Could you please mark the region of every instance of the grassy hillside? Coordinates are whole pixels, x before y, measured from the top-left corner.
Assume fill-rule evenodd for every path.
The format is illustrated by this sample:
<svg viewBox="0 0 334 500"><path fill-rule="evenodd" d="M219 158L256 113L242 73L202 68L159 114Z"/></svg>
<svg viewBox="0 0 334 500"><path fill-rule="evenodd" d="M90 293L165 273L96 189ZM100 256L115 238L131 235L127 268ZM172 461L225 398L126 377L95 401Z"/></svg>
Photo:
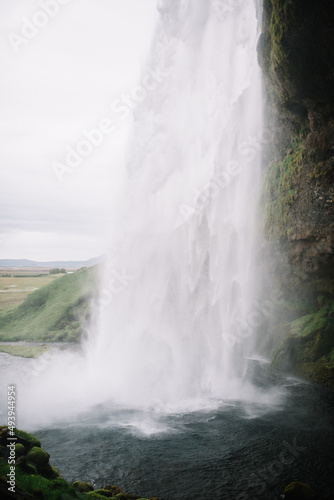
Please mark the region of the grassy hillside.
<svg viewBox="0 0 334 500"><path fill-rule="evenodd" d="M97 284L98 268L94 267L82 269L72 274L68 274L29 294L21 304L13 310L0 314L0 341L15 341L19 340L36 341L74 341L78 340L85 324L89 317L91 299L97 294Z"/></svg>
<svg viewBox="0 0 334 500"><path fill-rule="evenodd" d="M49 274L48 271L42 271L37 275L32 275L33 271L21 270L10 271L10 273L0 271L0 316L6 312L18 306L26 298L28 294L52 282L62 276L58 274Z"/></svg>

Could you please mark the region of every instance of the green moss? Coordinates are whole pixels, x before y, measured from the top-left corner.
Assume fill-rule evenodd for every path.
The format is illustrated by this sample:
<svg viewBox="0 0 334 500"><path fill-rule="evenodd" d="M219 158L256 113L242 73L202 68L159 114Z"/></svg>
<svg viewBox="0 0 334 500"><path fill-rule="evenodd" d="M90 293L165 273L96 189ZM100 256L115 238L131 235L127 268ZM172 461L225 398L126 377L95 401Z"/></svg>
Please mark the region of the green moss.
<svg viewBox="0 0 334 500"><path fill-rule="evenodd" d="M324 292L330 294L334 296L334 280L329 277L330 278L313 279L311 282L312 287L319 292Z"/></svg>
<svg viewBox="0 0 334 500"><path fill-rule="evenodd" d="M18 443L15 446L15 457L17 458L26 454L26 450L24 446L22 444Z"/></svg>
<svg viewBox="0 0 334 500"><path fill-rule="evenodd" d="M34 498L39 498L47 500L60 500L63 498L77 498L75 494L75 490L68 485L64 480L60 478L51 480L45 478L37 474L27 474L26 472L22 471L20 467L16 467L15 473L16 479L16 485ZM6 477L6 475L9 471L9 466L6 460L0 458L0 475Z"/></svg>
<svg viewBox="0 0 334 500"><path fill-rule="evenodd" d="M15 429L15 433L16 435L21 437L26 440L29 444L29 449L33 447L36 447L41 448L41 442L34 436L24 431L17 429Z"/></svg>
<svg viewBox="0 0 334 500"><path fill-rule="evenodd" d="M51 468L53 473L53 476L56 478L60 477L60 473L59 472L56 468L52 466Z"/></svg>
<svg viewBox="0 0 334 500"><path fill-rule="evenodd" d="M269 166L263 181L261 197L261 203L263 216L262 223L264 235L270 240L284 237L288 237L292 230L293 225L290 220L290 210L297 196L295 187L302 168L303 162L305 131L302 131L298 137L293 142L288 150L289 152L282 161L276 162L272 162Z"/></svg>
<svg viewBox="0 0 334 500"><path fill-rule="evenodd" d="M290 322L290 329L287 335L275 349L272 363L275 368L282 371L292 372L314 381L328 386L334 388L334 298L323 295L319 295L313 305L311 313L305 314ZM313 311L317 305L318 309Z"/></svg>
<svg viewBox="0 0 334 500"><path fill-rule="evenodd" d="M76 490L80 492L89 492L94 490L94 488L90 483L86 482L75 481L72 485L75 489Z"/></svg>
<svg viewBox="0 0 334 500"><path fill-rule="evenodd" d="M27 456L28 461L33 464L39 466L43 466L49 463L49 461L50 455L46 452L40 448L36 447L33 447L30 451Z"/></svg>
<svg viewBox="0 0 334 500"><path fill-rule="evenodd" d="M92 498L98 500L105 500L106 497L105 496L98 493L94 491L93 492L87 493L86 494L87 498ZM115 498L117 497L113 497L111 498Z"/></svg>
<svg viewBox="0 0 334 500"><path fill-rule="evenodd" d="M290 28L289 24L291 11L293 8L293 4L292 0L286 0L282 6L282 0L267 0L264 6L265 10L263 31L266 36L266 42L263 54L263 68L267 77L267 82L271 92L278 102L283 103L287 101L288 96L280 84L279 77L284 77L289 63L289 52L288 48L289 32Z"/></svg>
<svg viewBox="0 0 334 500"><path fill-rule="evenodd" d="M91 492L93 493L103 497L104 498L115 498L114 493L108 490L104 489L98 489Z"/></svg>
<svg viewBox="0 0 334 500"><path fill-rule="evenodd" d="M49 480L39 475L32 475L22 474L18 471L16 475L17 484L25 491L32 495L33 495L34 499L38 494L40 498L51 500L59 500L63 498L77 498L76 494L74 489L70 487L67 482L59 478L54 480Z"/></svg>
<svg viewBox="0 0 334 500"><path fill-rule="evenodd" d="M320 179L324 177L327 177L330 172L329 170L324 170L324 165L327 163L323 161L317 163L316 164L313 169L313 171L309 174L309 178L312 179Z"/></svg>
<svg viewBox="0 0 334 500"><path fill-rule="evenodd" d="M303 363L298 367L297 372L299 375L317 383L327 386L334 390L334 362L327 362L323 359L320 360L316 362Z"/></svg>

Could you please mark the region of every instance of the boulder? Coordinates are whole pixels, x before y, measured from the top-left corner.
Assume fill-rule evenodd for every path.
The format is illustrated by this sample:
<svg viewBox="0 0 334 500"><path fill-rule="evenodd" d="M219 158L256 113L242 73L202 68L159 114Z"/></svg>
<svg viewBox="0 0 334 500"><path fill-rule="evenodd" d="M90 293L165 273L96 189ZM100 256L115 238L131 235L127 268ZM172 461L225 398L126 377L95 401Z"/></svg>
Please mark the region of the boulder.
<svg viewBox="0 0 334 500"><path fill-rule="evenodd" d="M313 500L318 498L318 494L310 485L306 483L296 482L291 482L284 490L284 498L294 500Z"/></svg>

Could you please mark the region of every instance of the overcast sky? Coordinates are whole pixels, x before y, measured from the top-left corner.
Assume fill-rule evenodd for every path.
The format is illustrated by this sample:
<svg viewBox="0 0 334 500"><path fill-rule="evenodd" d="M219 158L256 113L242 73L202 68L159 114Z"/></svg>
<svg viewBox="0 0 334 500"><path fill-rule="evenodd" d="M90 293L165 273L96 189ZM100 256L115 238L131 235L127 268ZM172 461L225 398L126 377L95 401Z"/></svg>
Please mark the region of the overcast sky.
<svg viewBox="0 0 334 500"><path fill-rule="evenodd" d="M124 167L127 139L132 119L111 111L111 105L121 96L130 92L138 82L146 62L157 16L155 0L0 0L0 129L1 133L0 152L1 179L0 184L0 258L25 258L42 261L64 259L84 260L102 254L107 250L115 221L115 213L124 183ZM89 134L103 123L103 134ZM86 134L90 135L88 147ZM81 151L75 157L73 151Z"/></svg>

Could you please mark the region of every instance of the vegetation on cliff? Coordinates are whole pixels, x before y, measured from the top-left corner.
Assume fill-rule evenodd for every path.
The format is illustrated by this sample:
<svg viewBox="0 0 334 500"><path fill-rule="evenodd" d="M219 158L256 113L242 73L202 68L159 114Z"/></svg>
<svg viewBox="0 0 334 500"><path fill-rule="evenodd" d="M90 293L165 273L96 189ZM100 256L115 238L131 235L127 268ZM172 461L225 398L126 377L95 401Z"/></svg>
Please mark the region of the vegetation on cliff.
<svg viewBox="0 0 334 500"><path fill-rule="evenodd" d="M68 274L29 294L21 304L14 309L0 315L0 341L15 341L20 340L48 342L63 341L73 342L79 340L90 315L90 304L97 292L97 284L98 268L96 267L84 268L72 274Z"/></svg>
<svg viewBox="0 0 334 500"><path fill-rule="evenodd" d="M305 131L301 131L299 135L295 137L285 157L280 161L272 161L269 166L266 172L262 187L262 203L263 217L262 221L264 233L269 240L284 237L288 237L293 228L293 223L290 218L290 209L297 195L296 191L297 181L302 169L303 161Z"/></svg>
<svg viewBox="0 0 334 500"><path fill-rule="evenodd" d="M274 352L273 365L276 369L287 372L293 372L298 375L322 384L334 389L334 299L322 295L313 303L300 303L296 306L292 303L286 302L281 306L280 319L272 326L276 339Z"/></svg>
<svg viewBox="0 0 334 500"><path fill-rule="evenodd" d="M273 356L273 363L276 368L301 375L334 388L334 183L334 36L332 28L334 21L334 13L330 0L319 3L312 0L263 0L263 27L258 47L259 62L264 72L269 103L268 118L274 127L271 149L267 154L261 200L263 239L262 253L271 277L275 276L275 285L283 291L286 301L276 312L267 326L271 333L266 340L266 352Z"/></svg>

